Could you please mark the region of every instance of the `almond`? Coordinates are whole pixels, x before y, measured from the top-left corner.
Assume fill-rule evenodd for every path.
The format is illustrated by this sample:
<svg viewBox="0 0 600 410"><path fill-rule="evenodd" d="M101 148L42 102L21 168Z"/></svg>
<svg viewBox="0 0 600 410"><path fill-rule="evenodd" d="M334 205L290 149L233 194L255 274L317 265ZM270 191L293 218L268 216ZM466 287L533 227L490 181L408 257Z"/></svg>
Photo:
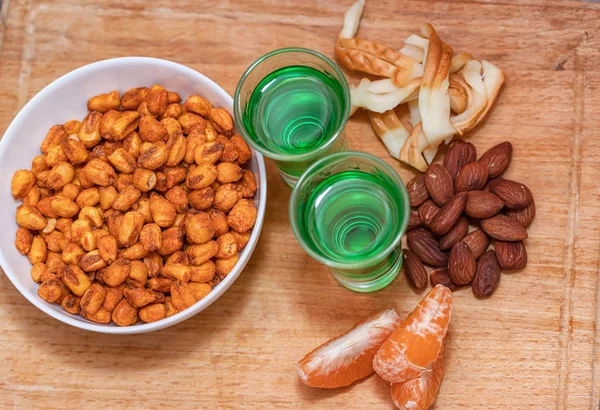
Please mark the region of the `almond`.
<svg viewBox="0 0 600 410"><path fill-rule="evenodd" d="M454 189L453 178L445 167L439 164L434 164L430 166L425 175L425 184L430 196L438 206L442 206L454 196Z"/></svg>
<svg viewBox="0 0 600 410"><path fill-rule="evenodd" d="M501 214L481 221L481 227L487 234L495 239L503 241L519 241L527 238L528 236L527 232L524 227L520 224L516 220Z"/></svg>
<svg viewBox="0 0 600 410"><path fill-rule="evenodd" d="M525 245L522 241L514 242L497 241L495 243L495 247L499 264L503 269L510 270L520 269L526 266L527 262L527 254Z"/></svg>
<svg viewBox="0 0 600 410"><path fill-rule="evenodd" d="M467 199L467 192L462 192L457 194L442 207L433 219L430 225L431 230L438 235L446 235L455 225L462 213L465 207Z"/></svg>
<svg viewBox="0 0 600 410"><path fill-rule="evenodd" d="M489 237L485 234L483 230L478 229L466 235L462 240L471 250L476 261L487 249L489 245L490 241Z"/></svg>
<svg viewBox="0 0 600 410"><path fill-rule="evenodd" d="M468 220L464 217L460 217L455 225L450 232L449 232L440 239L440 250L446 250L451 248L454 244L463 239L463 237L467 234L469 226Z"/></svg>
<svg viewBox="0 0 600 410"><path fill-rule="evenodd" d="M532 198L531 202L526 206L520 209L516 210L510 210L506 212L507 216L516 220L524 227L528 227L531 223L535 216L536 212L534 199Z"/></svg>
<svg viewBox="0 0 600 410"><path fill-rule="evenodd" d="M416 254L407 249L404 249L404 265L403 263L404 268L407 278L413 287L414 287L418 290L424 289L427 285L427 272L423 264Z"/></svg>
<svg viewBox="0 0 600 410"><path fill-rule="evenodd" d="M465 165L460 171L455 180L455 188L456 192L479 190L485 187L488 180L488 170L486 166L478 162L472 162Z"/></svg>
<svg viewBox="0 0 600 410"><path fill-rule="evenodd" d="M498 213L504 206L504 202L497 196L489 192L475 190L469 192L465 209L466 214L474 218L483 219L491 217Z"/></svg>
<svg viewBox="0 0 600 410"><path fill-rule="evenodd" d="M418 212L422 225L429 226L434 218L436 216L440 209L432 200L429 200L424 203L418 208Z"/></svg>
<svg viewBox="0 0 600 410"><path fill-rule="evenodd" d="M431 271L430 276L430 281L432 288L440 284L448 288L452 291L454 291L460 288L459 286L453 283L450 279L448 275L448 268L438 268Z"/></svg>
<svg viewBox="0 0 600 410"><path fill-rule="evenodd" d="M502 174L508 167L511 161L513 148L510 142L506 141L491 148L480 157L479 162L483 165L485 165L488 170L488 176L490 179L495 178Z"/></svg>
<svg viewBox="0 0 600 410"><path fill-rule="evenodd" d="M490 182L489 187L490 191L504 201L505 207L512 209L520 209L528 205L532 201L533 196L530 190L523 184L511 180L501 179Z"/></svg>
<svg viewBox="0 0 600 410"><path fill-rule="evenodd" d="M473 279L472 286L473 293L478 297L489 297L497 288L499 284L501 275L501 269L496 254L492 249L482 255L477 264L476 273Z"/></svg>
<svg viewBox="0 0 600 410"><path fill-rule="evenodd" d="M453 246L448 259L448 274L452 282L458 285L464 285L471 282L476 272L476 261L469 247L464 242L460 241Z"/></svg>
<svg viewBox="0 0 600 410"><path fill-rule="evenodd" d="M453 179L457 176L461 168L468 163L476 161L476 151L475 147L472 143L464 141L460 139L454 139L450 145L445 155L443 163L451 175Z"/></svg>
<svg viewBox="0 0 600 410"><path fill-rule="evenodd" d="M425 180L425 175L421 174L411 179L406 186L411 206L417 207L419 206L429 199L429 194L426 187Z"/></svg>
<svg viewBox="0 0 600 410"><path fill-rule="evenodd" d="M489 178L488 182L483 191L488 192L490 192L490 186L497 182L497 181L504 180L504 178L500 176L501 177L493 178Z"/></svg>
<svg viewBox="0 0 600 410"><path fill-rule="evenodd" d="M448 256L440 250L438 242L431 233L423 229L417 229L409 232L407 235L407 243L410 248L419 258L423 263L437 267L445 267L448 263Z"/></svg>
<svg viewBox="0 0 600 410"><path fill-rule="evenodd" d="M409 231L418 228L421 224L421 219L418 212L413 210L411 210L409 214L409 218L408 222L407 231Z"/></svg>

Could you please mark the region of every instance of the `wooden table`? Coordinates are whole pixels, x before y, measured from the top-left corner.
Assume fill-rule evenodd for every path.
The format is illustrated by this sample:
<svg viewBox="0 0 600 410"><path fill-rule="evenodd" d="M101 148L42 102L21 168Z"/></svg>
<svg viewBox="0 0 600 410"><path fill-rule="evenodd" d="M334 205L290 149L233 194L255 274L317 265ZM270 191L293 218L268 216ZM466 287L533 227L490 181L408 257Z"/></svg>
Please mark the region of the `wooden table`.
<svg viewBox="0 0 600 410"><path fill-rule="evenodd" d="M529 265L521 272L504 274L498 292L489 300L477 300L469 289L457 291L447 353L447 370L438 400L438 409L597 409L600 398L599 258L600 220L597 205L600 187L600 5L588 2L525 0L414 1L368 0L359 36L401 47L402 40L426 21L434 23L440 35L458 51L467 49L478 58L490 59L506 72L507 84L489 120L469 137L481 152L502 140L511 140L516 150L508 176L528 184L536 196L538 214L528 239ZM273 164L268 162L268 193L267 216L260 242L247 268L229 291L209 309L179 325L156 333L134 336L100 335L72 328L48 317L24 299L4 275L0 274L0 407L5 408L243 408L390 408L389 388L375 376L335 391L312 390L299 383L294 371L295 362L315 346L351 327L355 322L377 310L392 307L404 316L422 298L408 286L403 275L384 291L363 295L340 288L325 268L310 259L296 243L287 219L288 189L278 177ZM331 55L344 13L353 0L257 1L134 1L51 0L3 0L7 13L0 55L0 130L4 130L18 110L38 91L59 76L85 64L111 57L136 55L160 57L185 64L211 77L231 93L244 69L261 54L284 46L306 46ZM372 132L364 113L353 118L347 128L352 148L384 157L407 182L413 172L389 157ZM351 74L350 81L356 83L360 77Z"/></svg>

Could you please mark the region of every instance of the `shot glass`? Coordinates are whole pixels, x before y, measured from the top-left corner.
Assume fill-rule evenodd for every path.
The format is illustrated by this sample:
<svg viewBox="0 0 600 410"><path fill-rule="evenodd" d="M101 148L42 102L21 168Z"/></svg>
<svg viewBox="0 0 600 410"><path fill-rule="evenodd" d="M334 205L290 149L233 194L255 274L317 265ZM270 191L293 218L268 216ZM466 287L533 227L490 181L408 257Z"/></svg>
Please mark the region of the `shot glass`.
<svg viewBox="0 0 600 410"><path fill-rule="evenodd" d="M407 228L410 210L408 194L405 186L393 168L381 160L369 154L357 152L341 152L322 158L307 169L294 188L290 199L289 212L290 222L294 233L302 248L314 259L328 266L334 276L343 286L358 292L371 292L384 288L397 276L403 261L401 239Z"/></svg>
<svg viewBox="0 0 600 410"><path fill-rule="evenodd" d="M242 135L251 146L266 157L273 159L283 180L292 188L308 166L320 158L329 154L346 150L346 137L344 132L351 106L348 84L343 74L335 63L325 56L315 51L302 48L285 48L270 52L260 58L250 66L242 76L235 92L234 103L234 113L235 121Z"/></svg>

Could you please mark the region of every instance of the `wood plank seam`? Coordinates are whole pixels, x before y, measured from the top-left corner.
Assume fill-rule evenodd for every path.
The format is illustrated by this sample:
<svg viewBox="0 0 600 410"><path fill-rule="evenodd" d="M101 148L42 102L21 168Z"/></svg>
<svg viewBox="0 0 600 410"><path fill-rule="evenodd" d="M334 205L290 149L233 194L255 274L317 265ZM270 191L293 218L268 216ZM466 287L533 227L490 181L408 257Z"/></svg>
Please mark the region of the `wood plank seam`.
<svg viewBox="0 0 600 410"><path fill-rule="evenodd" d="M600 342L600 328L599 324L600 316L600 280L598 278L596 284L596 291L594 325L595 331L592 350L592 361L593 365L592 372L592 390L590 408L594 408L597 403L599 410L600 410L600 386L598 386L597 373L597 369L599 364L596 360L598 352L598 345ZM598 251L598 259L597 266L600 266L600 248ZM600 278L600 268L597 272Z"/></svg>
<svg viewBox="0 0 600 410"><path fill-rule="evenodd" d="M327 17L311 16L299 14L291 16L288 14L266 14L244 12L208 13L195 11L185 12L176 11L159 7L147 7L142 10L134 10L122 7L103 8L103 7L83 5L83 6L71 4L65 5L60 3L54 4L46 3L42 3L38 5L37 9L56 11L63 13L84 14L91 14L99 16L114 16L119 17L132 16L153 17L158 15L162 18L180 19L180 18L193 16L195 20L218 22L230 24L239 21L248 22L258 24L293 25L300 27L304 26L313 27L337 27L341 28L343 21L343 15L332 15ZM370 26L374 28L383 26L378 23ZM335 38L332 37L332 51ZM395 28L398 26L391 26Z"/></svg>
<svg viewBox="0 0 600 410"><path fill-rule="evenodd" d="M600 410L600 382L598 379L600 372L599 368L600 364L597 359L599 354L598 350L600 343L600 246L597 253L596 272L597 272L596 281L595 305L594 328L594 334L592 350L592 381L591 383L592 389L590 401L590 408L597 408ZM597 33L600 28L600 22L596 22L592 27L586 29L586 34L591 33ZM593 45L589 48L593 49ZM599 2L600 0L593 0Z"/></svg>
<svg viewBox="0 0 600 410"><path fill-rule="evenodd" d="M518 6L522 8L536 8L545 10L549 9L554 10L571 10L574 5L578 5L580 1L591 3L600 3L600 0L582 0L570 1L562 0L564 1L548 2L543 4L539 3L538 4L532 3L523 3L523 1L518 1ZM516 2L512 1L504 2L495 1L492 3L486 0L461 0L460 3L465 4L471 4L481 6L491 5L494 6L514 6ZM413 2L420 4L421 0L413 0Z"/></svg>
<svg viewBox="0 0 600 410"><path fill-rule="evenodd" d="M0 53L2 53L3 42L4 38L4 32L6 28L8 19L8 11L9 5L10 0L0 0Z"/></svg>
<svg viewBox="0 0 600 410"><path fill-rule="evenodd" d="M582 32L582 38L575 49L574 58L575 73L574 94L574 106L575 110L574 121L574 135L572 145L572 159L569 174L569 187L568 224L567 235L565 239L565 246L566 250L564 263L565 275L563 282L563 293L560 311L560 332L559 339L560 353L556 408L568 409L568 395L570 376L570 360L572 333L571 318L573 314L573 290L576 278L576 270L574 265L575 253L575 242L579 211L579 205L581 176L582 139L585 108L584 104L585 82L585 67L582 54L587 46L587 32Z"/></svg>
<svg viewBox="0 0 600 410"><path fill-rule="evenodd" d="M594 326L594 334L592 350L592 384L591 382L592 389L590 401L590 408L595 408L596 406L600 410L600 387L598 377L600 364L596 359L598 356L598 348L600 344L600 246L597 253L598 255L596 265L597 274L596 279L595 307ZM593 32L597 33L600 28L600 23L596 23L592 28ZM586 31L586 36L587 34L589 31ZM600 0L593 0L596 1L600 1Z"/></svg>
<svg viewBox="0 0 600 410"><path fill-rule="evenodd" d="M3 29L6 25L8 20L8 11L10 4L10 0L0 0L0 24Z"/></svg>
<svg viewBox="0 0 600 410"><path fill-rule="evenodd" d="M41 5L32 8L31 2L28 2L25 23L25 33L23 45L21 65L18 81L17 106L14 115L24 106L28 99L29 87L29 81L31 73L33 58L34 60L35 44L36 22L40 9L45 9L45 5Z"/></svg>

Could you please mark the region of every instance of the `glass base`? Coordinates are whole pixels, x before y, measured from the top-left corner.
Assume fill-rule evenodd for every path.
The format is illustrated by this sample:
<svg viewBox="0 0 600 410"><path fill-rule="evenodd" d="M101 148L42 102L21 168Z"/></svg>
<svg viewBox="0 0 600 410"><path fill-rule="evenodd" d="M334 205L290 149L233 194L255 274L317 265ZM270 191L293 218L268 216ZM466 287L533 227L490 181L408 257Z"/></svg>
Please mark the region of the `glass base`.
<svg viewBox="0 0 600 410"><path fill-rule="evenodd" d="M284 182L291 188L293 189L306 169L315 161L330 154L340 152L344 152L348 150L348 145L344 131L341 136L331 148L321 156L310 161L291 165L287 163L275 161L279 174ZM294 172L295 176L283 170L284 169Z"/></svg>
<svg viewBox="0 0 600 410"><path fill-rule="evenodd" d="M389 285L397 276L400 271L403 261L403 253L401 248L398 248L383 265L379 267L364 273L354 273L342 272L331 269L333 275L341 285L353 291L358 292L365 293L377 291L382 289Z"/></svg>
<svg viewBox="0 0 600 410"><path fill-rule="evenodd" d="M287 174L283 171L280 169L278 169L278 172L282 180L292 189L294 188L297 183L299 179L299 177L297 177Z"/></svg>

